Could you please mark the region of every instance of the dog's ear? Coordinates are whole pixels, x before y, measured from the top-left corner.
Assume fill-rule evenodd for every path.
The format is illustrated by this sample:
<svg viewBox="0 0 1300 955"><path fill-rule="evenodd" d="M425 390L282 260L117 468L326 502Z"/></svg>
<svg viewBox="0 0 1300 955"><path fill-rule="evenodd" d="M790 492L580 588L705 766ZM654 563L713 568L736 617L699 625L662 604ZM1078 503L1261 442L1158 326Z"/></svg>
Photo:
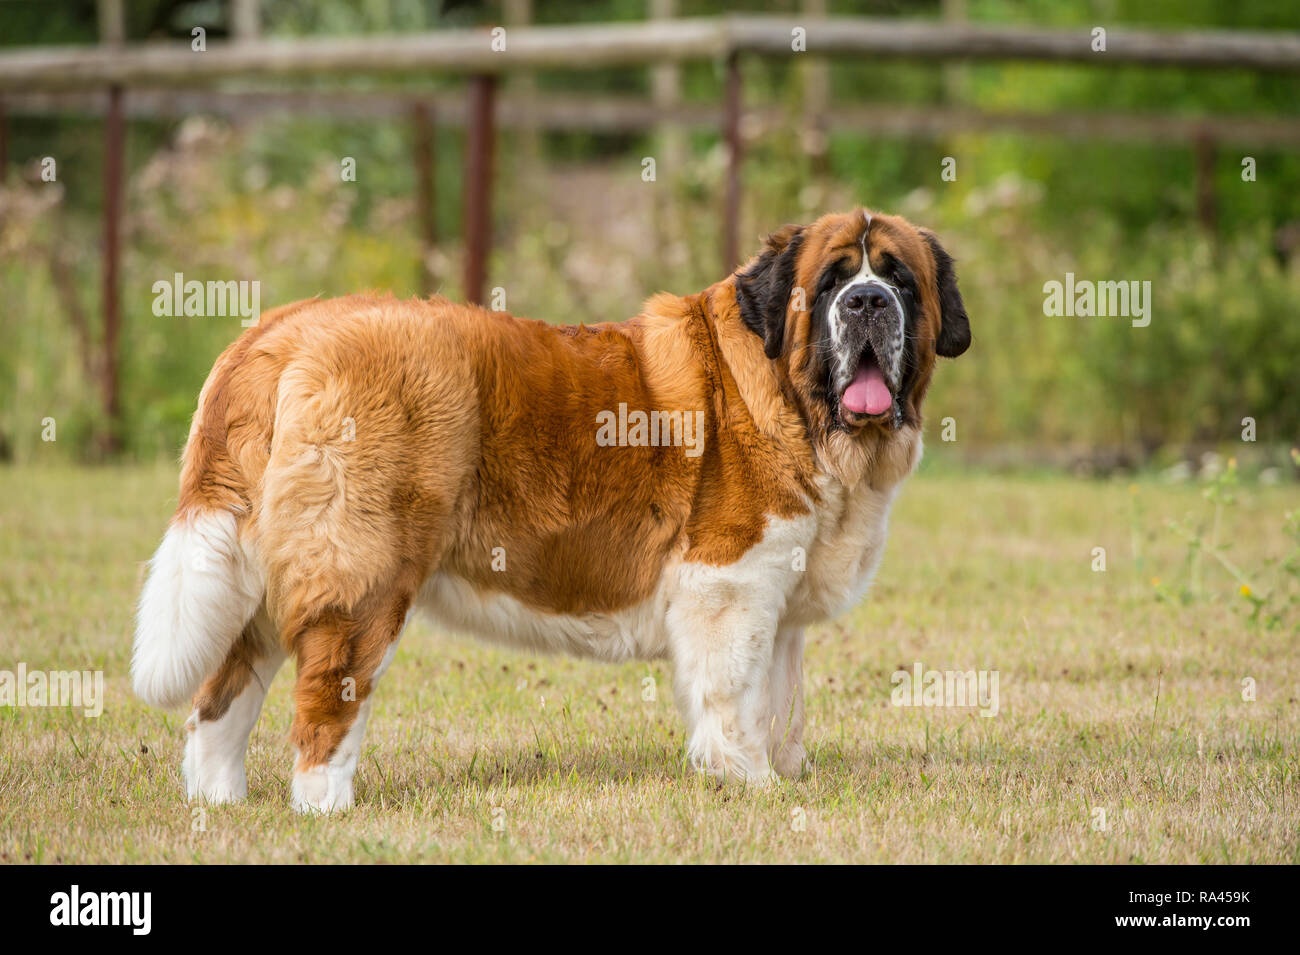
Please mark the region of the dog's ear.
<svg viewBox="0 0 1300 955"><path fill-rule="evenodd" d="M802 242L804 226L788 224L770 235L756 260L736 277L737 301L742 319L748 327L763 339L765 353L769 359L776 359L782 352L788 306L795 279L795 262Z"/></svg>
<svg viewBox="0 0 1300 955"><path fill-rule="evenodd" d="M937 288L941 314L941 327L936 343L937 355L954 358L965 352L971 344L971 335L968 317L957 284L952 258L943 248L934 234L926 230L919 230L928 244L935 260Z"/></svg>

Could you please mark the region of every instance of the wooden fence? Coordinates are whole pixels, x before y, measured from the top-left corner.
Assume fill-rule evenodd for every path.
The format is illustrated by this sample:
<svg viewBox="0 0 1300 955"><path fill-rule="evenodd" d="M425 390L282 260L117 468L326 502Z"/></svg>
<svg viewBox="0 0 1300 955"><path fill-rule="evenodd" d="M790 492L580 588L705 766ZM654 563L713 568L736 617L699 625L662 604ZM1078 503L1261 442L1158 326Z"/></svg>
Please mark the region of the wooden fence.
<svg viewBox="0 0 1300 955"><path fill-rule="evenodd" d="M728 147L722 218L722 258L726 270L737 264L743 97L742 57L842 57L943 62L1020 60L1108 67L1117 65L1300 72L1300 34L1229 31L1153 31L1114 27L1099 37L1094 28L1065 29L849 18L733 16L630 23L453 30L399 37L259 39L255 29L256 0L237 0L237 39L195 51L189 43L123 44L121 0L101 0L104 43L97 47L12 49L0 54L0 174L6 161L6 115L70 111L104 116L105 165L103 306L107 370L103 390L110 422L118 416L116 358L124 129L127 117L213 112L237 115L285 110L345 116L409 115L413 124L422 242L433 243L433 122L467 126L464 183L464 296L482 301L490 239L492 173L496 128L503 123L549 128L641 129L664 124L719 128ZM1189 118L1128 114L990 114L961 109L839 105L816 122L907 135L937 136L970 131L1189 141L1197 148L1202 179L1207 176L1216 141L1275 146L1300 142L1300 124L1290 120L1222 116ZM661 66L690 61L712 61L726 66L720 107L581 97L528 98L521 103L497 94L501 74L554 69ZM467 76L467 97L463 102L438 94L230 90L224 83L313 77L350 82L358 76L432 73Z"/></svg>

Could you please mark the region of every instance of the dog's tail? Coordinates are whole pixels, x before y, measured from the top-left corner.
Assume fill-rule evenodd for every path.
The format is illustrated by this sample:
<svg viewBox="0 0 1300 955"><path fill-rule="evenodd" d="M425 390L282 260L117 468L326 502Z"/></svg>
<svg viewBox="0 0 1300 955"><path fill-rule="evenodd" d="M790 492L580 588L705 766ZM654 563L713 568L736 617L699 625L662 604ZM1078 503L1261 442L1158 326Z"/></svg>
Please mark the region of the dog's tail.
<svg viewBox="0 0 1300 955"><path fill-rule="evenodd" d="M139 603L131 669L135 693L153 706L172 707L183 703L221 666L266 596L266 571L258 553L253 553L256 483L248 475L265 469L271 451L279 376L274 362L263 358L253 345L285 318L312 305L305 300L267 312L218 357L199 396L182 463L177 511L150 565Z"/></svg>
<svg viewBox="0 0 1300 955"><path fill-rule="evenodd" d="M261 604L265 581L241 540L241 525L249 519L248 483L227 443L230 382L246 352L253 328L220 356L201 392L185 450L180 478L179 506L151 563L139 601L131 671L135 693L149 704L169 708L183 704L222 663ZM258 432L252 439L269 444L269 436Z"/></svg>
<svg viewBox="0 0 1300 955"><path fill-rule="evenodd" d="M139 603L131 671L136 694L149 704L169 708L179 706L192 696L206 677L217 670L261 602L264 585L241 546L235 514L227 510L192 510L176 515L152 560Z"/></svg>

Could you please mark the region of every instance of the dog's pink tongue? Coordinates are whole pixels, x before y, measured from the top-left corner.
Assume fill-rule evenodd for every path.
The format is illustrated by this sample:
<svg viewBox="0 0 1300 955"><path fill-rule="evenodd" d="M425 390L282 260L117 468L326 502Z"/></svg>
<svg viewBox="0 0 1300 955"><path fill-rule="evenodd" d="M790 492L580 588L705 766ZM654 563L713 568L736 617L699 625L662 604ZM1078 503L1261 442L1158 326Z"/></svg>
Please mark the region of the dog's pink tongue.
<svg viewBox="0 0 1300 955"><path fill-rule="evenodd" d="M848 410L858 414L876 415L887 411L892 405L892 397L885 382L881 369L873 363L865 362L858 369L855 377L842 396L842 403Z"/></svg>

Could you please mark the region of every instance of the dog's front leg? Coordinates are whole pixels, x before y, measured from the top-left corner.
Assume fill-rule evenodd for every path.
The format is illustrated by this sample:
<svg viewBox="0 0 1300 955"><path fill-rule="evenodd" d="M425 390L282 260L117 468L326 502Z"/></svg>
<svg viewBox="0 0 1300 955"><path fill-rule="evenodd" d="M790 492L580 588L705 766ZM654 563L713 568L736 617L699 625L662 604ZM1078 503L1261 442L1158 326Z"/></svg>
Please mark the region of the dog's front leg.
<svg viewBox="0 0 1300 955"><path fill-rule="evenodd" d="M770 693L769 748L772 765L776 773L785 777L798 777L804 772L805 752L802 742L805 718L802 661L804 646L804 631L798 627L782 627L777 634L769 680Z"/></svg>
<svg viewBox="0 0 1300 955"><path fill-rule="evenodd" d="M769 750L770 697L769 682L777 624L777 608L765 605L763 596L719 586L695 590L669 607L668 619L676 701L688 727L687 752L693 766L720 780L765 784L772 778Z"/></svg>

